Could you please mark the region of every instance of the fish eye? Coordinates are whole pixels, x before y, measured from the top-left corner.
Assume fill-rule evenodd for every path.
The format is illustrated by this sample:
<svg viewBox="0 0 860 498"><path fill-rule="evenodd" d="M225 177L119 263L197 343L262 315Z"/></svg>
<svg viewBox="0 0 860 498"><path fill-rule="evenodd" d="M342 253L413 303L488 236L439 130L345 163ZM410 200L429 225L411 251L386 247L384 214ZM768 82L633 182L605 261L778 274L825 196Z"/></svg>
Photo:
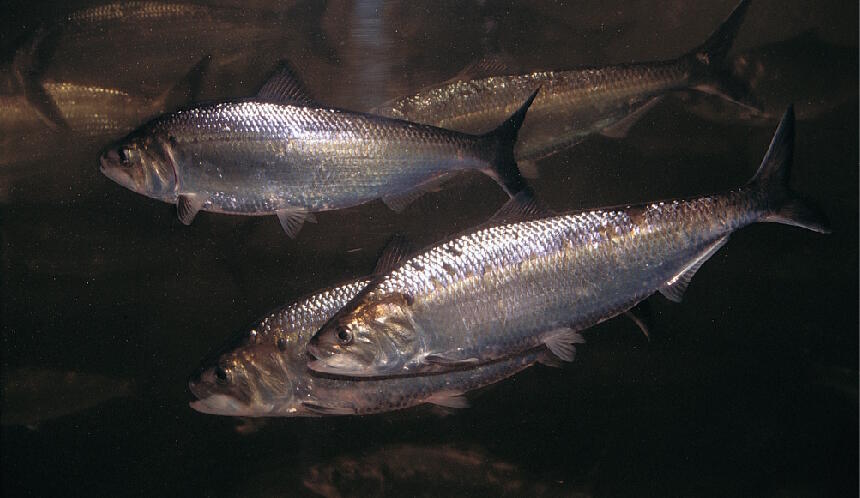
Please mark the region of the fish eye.
<svg viewBox="0 0 860 498"><path fill-rule="evenodd" d="M282 352L286 350L287 346L286 340L283 338L279 338L277 341L277 345L278 349Z"/></svg>
<svg viewBox="0 0 860 498"><path fill-rule="evenodd" d="M214 372L218 383L222 385L228 383L228 373L223 367L219 366L215 368Z"/></svg>
<svg viewBox="0 0 860 498"><path fill-rule="evenodd" d="M342 326L339 326L336 330L336 334L338 339L342 345L348 345L352 343L353 337L352 333L348 330Z"/></svg>
<svg viewBox="0 0 860 498"><path fill-rule="evenodd" d="M124 164L128 164L129 160L126 148L122 147L118 149L118 155L121 163Z"/></svg>

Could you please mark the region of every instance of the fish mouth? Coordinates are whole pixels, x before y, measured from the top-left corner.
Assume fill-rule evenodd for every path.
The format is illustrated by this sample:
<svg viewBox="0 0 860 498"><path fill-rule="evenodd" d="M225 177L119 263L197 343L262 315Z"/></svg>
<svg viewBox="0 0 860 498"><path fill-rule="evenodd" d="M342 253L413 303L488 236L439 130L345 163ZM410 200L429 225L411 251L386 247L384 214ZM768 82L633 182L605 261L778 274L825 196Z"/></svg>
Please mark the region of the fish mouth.
<svg viewBox="0 0 860 498"><path fill-rule="evenodd" d="M196 411L206 414L217 415L244 416L255 416L248 406L243 404L231 396L220 394L214 394L189 402L189 406Z"/></svg>
<svg viewBox="0 0 860 498"><path fill-rule="evenodd" d="M99 164L100 162L99 169L101 173L113 181L128 188L132 187L134 183L133 177L121 167L119 165L119 158L118 153L114 150L109 150L100 157Z"/></svg>

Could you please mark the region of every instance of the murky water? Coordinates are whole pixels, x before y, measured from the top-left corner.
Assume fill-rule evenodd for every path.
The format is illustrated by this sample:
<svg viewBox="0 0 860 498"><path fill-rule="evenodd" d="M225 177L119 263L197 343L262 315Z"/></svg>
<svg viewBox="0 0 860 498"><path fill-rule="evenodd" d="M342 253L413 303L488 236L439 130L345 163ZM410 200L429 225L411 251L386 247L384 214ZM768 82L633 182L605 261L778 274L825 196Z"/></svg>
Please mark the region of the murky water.
<svg viewBox="0 0 860 498"><path fill-rule="evenodd" d="M697 274L682 305L653 297L654 325L649 343L628 320L612 320L588 331L574 363L557 370L539 366L470 396L473 407L444 416L425 408L368 417L270 420L250 427L235 419L203 415L188 408L187 377L210 350L272 308L323 287L367 274L390 234L402 231L420 247L482 222L506 200L492 180L470 174L397 214L378 202L321 215L294 240L286 238L274 217L244 218L203 213L187 228L177 220L174 207L127 191L98 173L98 152L146 117L197 101L250 96L280 59L290 59L317 101L359 111L449 78L485 54L505 53L522 71L672 58L699 44L733 8L733 0L693 4L672 0L617 2L417 2L345 1L285 3L261 1L201 4L170 20L116 19L101 23L73 13L98 4L9 1L1 7L3 72L0 138L0 227L2 239L3 496L172 494L217 496L326 495L754 495L825 496L856 495L858 473L858 100L857 3L754 1L731 56L735 71L749 76L767 112L777 115L793 101L799 116L793 185L822 204L835 230L828 237L775 224L744 228ZM624 204L723 190L747 181L765 152L777 121L746 116L737 108L709 97L686 93L668 96L621 139L597 137L540 162L534 190L557 210ZM31 79L112 90L123 101L96 98L91 116L122 115L118 129L58 129L18 97ZM26 52L41 25L51 28L33 55ZM185 77L204 56L211 59L197 82ZM87 104L81 96L68 98L70 109Z"/></svg>

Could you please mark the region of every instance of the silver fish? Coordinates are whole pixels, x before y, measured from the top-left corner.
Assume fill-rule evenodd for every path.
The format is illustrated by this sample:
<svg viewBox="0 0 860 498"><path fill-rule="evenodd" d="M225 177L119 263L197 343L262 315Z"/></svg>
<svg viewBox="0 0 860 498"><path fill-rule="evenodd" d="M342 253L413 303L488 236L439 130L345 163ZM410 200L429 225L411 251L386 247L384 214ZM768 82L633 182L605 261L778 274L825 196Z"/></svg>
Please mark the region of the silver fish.
<svg viewBox="0 0 860 498"><path fill-rule="evenodd" d="M778 222L827 233L824 217L792 192L787 185L794 144L794 113L788 108L757 173L746 185L728 192L684 200L673 200L636 206L616 207L554 216L534 215L535 203L517 206L517 198L503 209L495 226L476 230L436 246L397 265L395 270L380 276L322 328L311 341L307 351L317 359L308 364L315 371L352 377L389 376L442 371L480 364L544 344L561 359L572 360L579 331L624 312L656 291L678 302L694 273L725 243L733 232L755 222ZM510 221L512 216L531 213L527 221Z"/></svg>
<svg viewBox="0 0 860 498"><path fill-rule="evenodd" d="M747 106L756 106L743 81L734 78L723 68L723 62L740 28L749 4L749 0L742 0L731 14L701 46L674 60L596 67L586 67L565 71L544 71L508 76L504 64L493 58L481 61L446 83L425 89L414 95L393 100L379 106L372 113L424 123L469 133L483 133L516 109L525 97L539 85L542 89L523 125L515 151L516 159L521 163L546 157L598 133L612 137L624 136L631 126L668 92L691 89L718 95L723 98ZM534 165L520 164L527 176Z"/></svg>
<svg viewBox="0 0 860 498"><path fill-rule="evenodd" d="M305 220L313 220L313 212L345 208L380 198L398 211L424 189L433 188L459 170L480 170L495 178L511 196L523 186L512 154L517 132L537 91L523 99L525 103L494 131L479 137L414 123L313 105L285 65L267 82L254 100L202 106L164 116L142 127L101 156L101 171L117 183L144 195L177 205L181 221L189 225L199 210L252 216L277 214L287 235L295 236Z"/></svg>
<svg viewBox="0 0 860 498"><path fill-rule="evenodd" d="M261 320L253 329L240 335L211 360L205 360L198 372L189 381L189 388L198 399L190 403L191 408L203 413L247 417L300 417L330 415L359 415L386 412L428 403L454 408L467 407L464 393L497 382L518 372L539 361L554 364L545 348L538 348L520 355L476 368L437 375L365 380L335 379L318 376L306 369L307 357L305 351L307 341L326 321L369 283L364 279L322 291L278 309Z"/></svg>

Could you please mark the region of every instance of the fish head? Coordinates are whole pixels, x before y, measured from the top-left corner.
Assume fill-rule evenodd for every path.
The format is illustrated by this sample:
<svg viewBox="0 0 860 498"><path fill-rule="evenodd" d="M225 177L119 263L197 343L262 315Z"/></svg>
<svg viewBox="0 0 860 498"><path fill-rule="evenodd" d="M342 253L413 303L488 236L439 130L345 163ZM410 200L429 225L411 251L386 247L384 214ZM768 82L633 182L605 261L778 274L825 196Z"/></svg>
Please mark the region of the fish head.
<svg viewBox="0 0 860 498"><path fill-rule="evenodd" d="M293 380L295 376L291 363L277 348L267 343L245 346L216 355L209 361L205 361L189 380L188 387L196 399L189 404L192 408L202 413L229 416L258 417L269 416L288 416L297 412L301 405L296 398Z"/></svg>
<svg viewBox="0 0 860 498"><path fill-rule="evenodd" d="M134 192L173 203L178 195L178 176L174 160L168 144L156 136L144 133L134 133L122 141L107 149L100 157L100 171L110 179Z"/></svg>
<svg viewBox="0 0 860 498"><path fill-rule="evenodd" d="M307 364L311 370L334 375L356 377L373 377L407 373L420 352L420 334L412 312L412 298L403 294L385 294L367 293L343 309L321 328L309 342L307 350L315 359Z"/></svg>

